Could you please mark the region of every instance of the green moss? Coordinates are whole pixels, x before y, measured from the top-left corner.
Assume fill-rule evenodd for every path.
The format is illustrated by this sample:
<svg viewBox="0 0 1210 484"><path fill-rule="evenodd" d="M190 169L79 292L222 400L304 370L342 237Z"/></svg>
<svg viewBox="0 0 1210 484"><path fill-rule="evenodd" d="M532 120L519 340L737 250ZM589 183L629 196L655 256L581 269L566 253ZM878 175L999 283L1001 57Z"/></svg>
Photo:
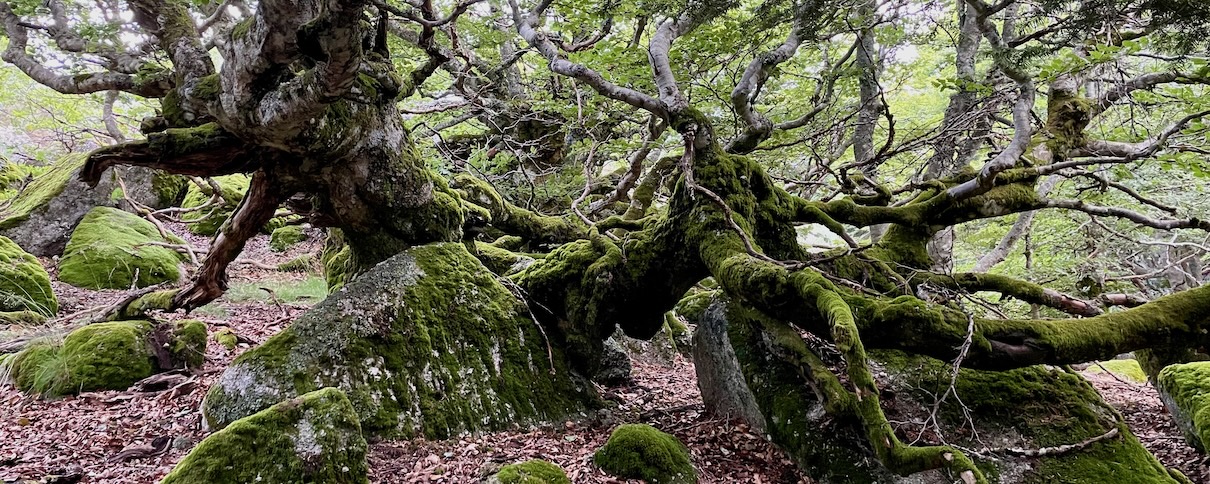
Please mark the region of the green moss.
<svg viewBox="0 0 1210 484"><path fill-rule="evenodd" d="M274 230L271 235L269 246L272 251L279 252L284 252L290 247L306 240L306 235L301 226L295 225L289 225Z"/></svg>
<svg viewBox="0 0 1210 484"><path fill-rule="evenodd" d="M0 325L35 326L39 326L43 324L47 321L47 317L39 313L31 311L2 311L0 314Z"/></svg>
<svg viewBox="0 0 1210 484"><path fill-rule="evenodd" d="M310 254L304 254L302 255L282 263L277 266L277 270L283 272L311 272L317 267L318 262L314 256Z"/></svg>
<svg viewBox="0 0 1210 484"><path fill-rule="evenodd" d="M123 321L91 324L74 331L64 339L62 351L68 362L72 390L89 391L104 389L125 389L135 382L153 374L155 369L149 341L152 325L146 321Z"/></svg>
<svg viewBox="0 0 1210 484"><path fill-rule="evenodd" d="M500 469L495 478L501 484L572 484L562 468L552 463L542 460L531 460L526 462L507 465Z"/></svg>
<svg viewBox="0 0 1210 484"><path fill-rule="evenodd" d="M545 339L520 302L458 242L415 247L381 263L349 283L264 344L238 357L209 392L202 410L210 425L221 426L287 398L325 386L340 386L348 394L366 432L386 436L445 438L466 431L501 428L564 417L594 402L589 388L571 377L559 346L552 343L549 354Z"/></svg>
<svg viewBox="0 0 1210 484"><path fill-rule="evenodd" d="M170 351L174 360L182 362L188 369L201 369L205 361L205 351L207 344L207 328L204 322L196 320L181 320L173 323L173 328Z"/></svg>
<svg viewBox="0 0 1210 484"><path fill-rule="evenodd" d="M175 281L180 278L179 264L185 259L173 249L148 244L157 242L162 243L183 244L181 239L174 237L164 239L153 224L132 214L116 209L105 207L96 207L88 213L73 232L60 263L59 280L75 286L92 289L127 289L133 286L144 287L164 282Z"/></svg>
<svg viewBox="0 0 1210 484"><path fill-rule="evenodd" d="M676 306L674 312L679 316L690 322L696 323L702 316L705 310L716 296L718 292L713 290L693 290L679 301Z"/></svg>
<svg viewBox="0 0 1210 484"><path fill-rule="evenodd" d="M49 275L37 259L23 250L9 238L0 236L0 311L30 311L46 317L55 316L59 307L58 300L51 287Z"/></svg>
<svg viewBox="0 0 1210 484"><path fill-rule="evenodd" d="M19 390L51 396L59 395L70 392L71 388L70 374L59 345L55 343L45 342L31 345L20 352L5 359L5 364L13 381Z"/></svg>
<svg viewBox="0 0 1210 484"><path fill-rule="evenodd" d="M690 461L688 449L673 436L645 424L624 424L614 430L606 444L594 454L594 462L608 473L618 477L640 479L654 483L690 483L697 482L696 472Z"/></svg>
<svg viewBox="0 0 1210 484"><path fill-rule="evenodd" d="M354 259L352 250L349 245L345 243L343 233L338 229L332 229L325 240L320 259L323 267L323 271L327 284L329 293L334 293L341 287L354 275L356 263Z"/></svg>
<svg viewBox="0 0 1210 484"><path fill-rule="evenodd" d="M242 174L213 177L221 188L220 196L221 200L216 204L211 204L200 210L185 213L181 218L189 223L189 229L193 234L210 236L216 234L222 225L238 205L242 199L250 184L250 178ZM182 204L182 208L194 208L204 206L211 200L212 194L209 188L203 189L192 183L188 189Z"/></svg>
<svg viewBox="0 0 1210 484"><path fill-rule="evenodd" d="M1188 441L1196 448L1204 451L1210 442L1210 362L1196 362L1168 366L1159 372L1157 384L1161 396L1173 417L1185 434Z"/></svg>
<svg viewBox="0 0 1210 484"><path fill-rule="evenodd" d="M362 436L357 416L348 398L336 388L325 388L280 403L234 423L202 440L164 479L161 484L261 482L287 483L306 482L339 484L352 483L367 483L366 442Z"/></svg>
<svg viewBox="0 0 1210 484"><path fill-rule="evenodd" d="M1100 362L1099 365L1092 365L1088 367L1086 371L1090 373L1100 373L1104 371L1101 367L1103 367L1119 377L1125 378L1140 383L1147 383L1148 377L1141 367L1138 361L1131 359L1116 359Z"/></svg>
<svg viewBox="0 0 1210 484"><path fill-rule="evenodd" d="M152 191L155 195L159 207L171 207L176 206L182 203L186 194L189 183L186 177L171 174L158 170L152 175L151 186Z"/></svg>
<svg viewBox="0 0 1210 484"><path fill-rule="evenodd" d="M214 340L225 347L229 350L234 350L238 344L238 337L234 331L230 328L223 328L213 334Z"/></svg>
<svg viewBox="0 0 1210 484"><path fill-rule="evenodd" d="M12 228L27 220L32 212L43 207L51 200L61 194L77 171L81 168L87 159L87 154L72 154L61 157L48 171L33 180L9 205L0 211L0 230Z"/></svg>

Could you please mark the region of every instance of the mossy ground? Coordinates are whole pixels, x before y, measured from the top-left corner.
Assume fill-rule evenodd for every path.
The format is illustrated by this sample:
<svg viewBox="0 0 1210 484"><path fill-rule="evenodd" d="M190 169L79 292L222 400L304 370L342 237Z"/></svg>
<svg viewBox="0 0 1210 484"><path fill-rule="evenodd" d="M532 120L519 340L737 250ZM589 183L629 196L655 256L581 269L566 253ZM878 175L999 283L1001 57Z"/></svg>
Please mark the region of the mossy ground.
<svg viewBox="0 0 1210 484"><path fill-rule="evenodd" d="M502 484L572 484L562 468L549 462L541 460L530 460L530 461L503 466L495 477L495 482Z"/></svg>
<svg viewBox="0 0 1210 484"><path fill-rule="evenodd" d="M615 429L606 444L594 454L594 463L612 475L624 478L642 479L648 482L662 484L692 483L697 482L696 472L690 460L688 449L673 436L645 424L624 424Z"/></svg>
<svg viewBox="0 0 1210 484"><path fill-rule="evenodd" d="M73 232L60 263L59 280L78 287L93 289L128 289L132 287L143 287L179 279L181 274L178 266L185 260L182 255L170 248L150 244L159 243L182 244L182 240L176 237L164 238L153 224L132 214L114 208L96 207L88 213Z"/></svg>
<svg viewBox="0 0 1210 484"><path fill-rule="evenodd" d="M37 259L23 250L10 239L0 236L0 311L30 311L46 317L54 316L58 311L59 306L57 298L51 287L49 275Z"/></svg>
<svg viewBox="0 0 1210 484"><path fill-rule="evenodd" d="M239 420L203 440L163 479L162 484L269 482L282 483L302 482L344 484L367 483L366 442L362 436L357 414L344 394L335 388L324 388L277 404L253 415Z"/></svg>

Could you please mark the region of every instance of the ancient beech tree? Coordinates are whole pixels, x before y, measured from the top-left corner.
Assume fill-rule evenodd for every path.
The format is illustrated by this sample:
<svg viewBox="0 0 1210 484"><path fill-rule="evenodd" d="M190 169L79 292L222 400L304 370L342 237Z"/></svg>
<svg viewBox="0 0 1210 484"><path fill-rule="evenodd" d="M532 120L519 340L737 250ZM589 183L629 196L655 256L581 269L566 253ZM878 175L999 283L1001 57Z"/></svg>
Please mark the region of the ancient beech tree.
<svg viewBox="0 0 1210 484"><path fill-rule="evenodd" d="M1154 201L1107 177L1098 167L1146 163L1165 153L1206 151L1176 139L1203 128L1208 111L1181 112L1134 141L1100 139L1087 128L1131 100L1133 94L1168 85L1202 86L1210 81L1205 63L1184 62L1210 16L1196 0L1003 1L959 0L904 14L916 2L843 1L604 3L588 15L573 2L411 2L305 0L213 3L199 8L185 2L129 0L114 5L132 13L122 25L135 45L80 34L90 8L51 0L43 11L0 2L8 43L3 58L37 81L65 93L117 91L161 101L160 115L143 123L145 137L95 151L80 176L94 183L114 165L144 166L187 175L253 174L251 187L191 280L172 300L171 309L195 309L223 293L227 267L282 203L319 226L339 229L352 255L347 270L354 275L411 246L464 239L501 275L528 251L542 254L506 275L541 324L581 371L594 371L605 341L619 326L629 337L650 338L663 328L666 313L706 278L730 300L762 315L760 328L832 412L853 418L882 466L903 475L941 468L965 483L988 479L963 448L903 442L885 416L866 350L894 349L988 371L1079 363L1139 350L1155 369L1203 347L1210 319L1210 288L1195 288L1146 303L1125 293L1080 297L987 271L1021 235L1017 228L971 272L951 272L952 228L973 221L1022 214L1017 225L1027 226L1035 211L1056 209L1122 219L1157 230L1210 230L1210 222L1174 209L1161 216L1075 199L1047 198L1057 178L1088 178L1156 207ZM561 100L583 112L586 97L622 114L641 133L616 181L585 168L587 187L560 217L535 213L469 172L444 179L421 156L404 121L425 111L400 108L435 73L451 78L452 105L433 95L432 112L458 107L466 113L432 133L472 118L500 125L472 149L499 150L506 138L526 146L547 164L562 163L564 151L595 134L558 125L559 115L511 99L525 97L522 62L570 94ZM933 8L953 18L956 78L944 118L935 130L899 140L881 79L895 56L877 47L875 28ZM701 62L676 46L716 35L739 17L764 30L727 61L730 94L696 86ZM1043 59L1061 56L1081 62L1150 38L1165 69L1126 68L1127 77L1110 83L1097 66L1042 71ZM813 96L791 113L765 101L800 55L838 42L845 45L815 63ZM958 304L961 294L992 292L1071 315L1065 319L999 317ZM808 181L773 176L758 152L820 151ZM495 53L476 52L458 32L469 17L490 19L488 31L511 38ZM897 180L879 170L896 158L925 151L921 175ZM808 225L832 231L840 246L819 253L802 246L797 229ZM640 53L645 72L619 71L618 51ZM586 153L565 157L592 168L597 142ZM55 47L72 61L56 62L37 54ZM614 119L597 127L607 133L624 122ZM597 59L593 49L614 49Z"/></svg>

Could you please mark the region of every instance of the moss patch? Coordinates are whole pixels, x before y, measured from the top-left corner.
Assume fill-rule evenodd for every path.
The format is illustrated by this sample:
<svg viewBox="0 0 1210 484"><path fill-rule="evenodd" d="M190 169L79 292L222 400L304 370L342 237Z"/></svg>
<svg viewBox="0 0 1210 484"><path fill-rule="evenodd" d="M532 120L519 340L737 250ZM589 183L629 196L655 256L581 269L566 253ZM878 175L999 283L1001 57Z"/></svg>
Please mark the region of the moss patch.
<svg viewBox="0 0 1210 484"><path fill-rule="evenodd" d="M297 225L288 225L275 229L271 234L269 246L272 251L279 252L283 252L292 246L306 240L306 235L301 227Z"/></svg>
<svg viewBox="0 0 1210 484"><path fill-rule="evenodd" d="M562 468L552 463L542 460L531 460L523 463L511 464L503 467L493 478L489 479L489 483L508 484L572 484Z"/></svg>
<svg viewBox="0 0 1210 484"><path fill-rule="evenodd" d="M696 472L690 462L688 449L673 436L645 424L624 424L614 430L606 444L594 454L594 462L608 473L618 477L640 479L654 483L690 483L697 482Z"/></svg>
<svg viewBox="0 0 1210 484"><path fill-rule="evenodd" d="M134 383L155 373L188 365L193 368L200 367L205 347L205 326L198 321L185 321L171 325L164 334L158 335L152 322L137 320L89 324L71 332L61 342L47 341L32 345L14 356L10 363L11 376L19 389L51 396L107 389L125 389ZM157 344L167 350L166 354L156 355Z"/></svg>
<svg viewBox="0 0 1210 484"><path fill-rule="evenodd" d="M30 311L47 317L54 316L58 310L58 300L51 287L49 275L36 258L23 250L9 238L0 236L0 311Z"/></svg>
<svg viewBox="0 0 1210 484"><path fill-rule="evenodd" d="M1204 452L1210 440L1210 362L1196 362L1184 364L1170 365L1159 372L1157 383L1161 398L1191 445Z"/></svg>
<svg viewBox="0 0 1210 484"><path fill-rule="evenodd" d="M78 287L93 289L129 289L132 285L140 288L164 282L175 281L180 278L179 264L184 260L182 255L172 249L147 244L158 242L180 244L184 242L177 237L163 238L153 224L132 214L114 208L96 207L88 213L73 232L65 250L60 267L59 280Z"/></svg>
<svg viewBox="0 0 1210 484"><path fill-rule="evenodd" d="M87 154L71 154L61 158L47 171L33 180L7 207L0 212L0 230L12 228L28 219L31 213L39 208L44 206L51 200L63 192L71 178L84 163L87 158Z"/></svg>
<svg viewBox="0 0 1210 484"><path fill-rule="evenodd" d="M386 436L446 438L467 431L504 428L517 424L563 418L595 401L589 388L569 375L559 347L553 347L553 359L548 359L546 343L525 308L460 242L417 246L378 264L306 313L285 330L235 360L209 392L202 406L208 424L220 427L288 398L326 386L338 386L348 394L366 432Z"/></svg>
<svg viewBox="0 0 1210 484"><path fill-rule="evenodd" d="M213 335L214 340L229 350L232 350L236 348L238 344L238 336L231 328L222 328Z"/></svg>
<svg viewBox="0 0 1210 484"><path fill-rule="evenodd" d="M1139 383L1146 383L1148 379L1146 374L1141 367L1138 361L1134 359L1116 359L1107 361L1099 362L1100 366L1094 364L1088 367L1085 371L1092 373L1101 373L1105 371L1100 367L1103 367L1116 376Z"/></svg>
<svg viewBox="0 0 1210 484"><path fill-rule="evenodd" d="M368 471L366 463L367 444L362 435L356 412L347 397L336 388L325 388L280 403L234 423L202 440L163 480L162 484L265 482L366 483Z"/></svg>
<svg viewBox="0 0 1210 484"><path fill-rule="evenodd" d="M200 210L185 213L181 218L189 223L189 230L193 233L199 235L214 235L239 204L248 188L251 180L247 175L238 174L212 178L221 186L221 201L216 204L211 204ZM212 194L208 191L202 189L192 183L188 189L182 204L182 208L194 208L203 206L211 200Z"/></svg>

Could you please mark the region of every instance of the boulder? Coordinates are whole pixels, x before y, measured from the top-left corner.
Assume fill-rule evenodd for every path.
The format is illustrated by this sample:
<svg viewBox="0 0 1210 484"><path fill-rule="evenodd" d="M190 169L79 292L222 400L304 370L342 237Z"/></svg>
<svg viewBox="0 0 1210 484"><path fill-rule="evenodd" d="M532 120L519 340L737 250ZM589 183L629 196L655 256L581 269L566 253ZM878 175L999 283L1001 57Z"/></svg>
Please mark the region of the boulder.
<svg viewBox="0 0 1210 484"><path fill-rule="evenodd" d="M29 311L45 317L54 316L58 310L58 300L51 287L49 275L36 258L23 250L9 238L0 236L0 312L14 312Z"/></svg>
<svg viewBox="0 0 1210 484"><path fill-rule="evenodd" d="M211 236L216 234L225 220L230 216L241 201L250 184L250 177L242 174L235 174L212 178L221 188L220 201L199 210L185 213L181 218L189 223L189 229L193 234ZM181 207L186 208L196 208L208 204L212 197L211 192L205 191L194 184L190 184Z"/></svg>
<svg viewBox="0 0 1210 484"><path fill-rule="evenodd" d="M487 479L484 484L572 484L562 468L550 462L535 459L526 462L507 465L501 468L498 472Z"/></svg>
<svg viewBox="0 0 1210 484"><path fill-rule="evenodd" d="M132 214L116 209L98 206L87 214L72 233L59 266L59 280L77 287L93 289L127 289L133 287L144 287L160 283L179 280L181 274L179 266L185 257L173 249L150 244L157 243L183 244L184 240L171 236L165 239L152 223Z"/></svg>
<svg viewBox="0 0 1210 484"><path fill-rule="evenodd" d="M59 159L44 173L37 177L4 208L0 210L0 235L7 236L27 251L37 256L46 257L61 254L74 227L91 209L98 206L131 208L125 201L116 177L120 175L127 189L126 196L139 203L157 208L169 207L179 196L173 193L173 178L163 175L158 176L152 169L127 167L110 170L94 189L76 178L88 155L78 153L67 155Z"/></svg>
<svg viewBox="0 0 1210 484"><path fill-rule="evenodd" d="M270 241L269 246L272 251L277 252L283 252L295 245L307 239L307 237L302 227L298 225L288 225L273 230L270 236Z"/></svg>
<svg viewBox="0 0 1210 484"><path fill-rule="evenodd" d="M606 386L620 385L631 381L632 364L629 356L625 348L617 339L625 337L619 331L604 342L601 360L597 370L592 377L593 380Z"/></svg>
<svg viewBox="0 0 1210 484"><path fill-rule="evenodd" d="M349 400L340 390L328 387L281 402L269 408L234 422L204 439L163 479L162 484L263 483L290 483L297 482L339 484L368 483L368 470L366 461L367 443L362 435L358 417Z"/></svg>
<svg viewBox="0 0 1210 484"><path fill-rule="evenodd" d="M697 323L693 338L693 359L699 387L706 412L719 417L744 421L752 429L763 434L765 430L765 420L747 385L734 351L728 341L726 319L722 313L724 305L712 305L694 314Z"/></svg>
<svg viewBox="0 0 1210 484"><path fill-rule="evenodd" d="M629 479L640 479L655 484L697 483L696 472L691 462L688 449L675 437L646 424L624 424L615 429L605 445L594 454L594 463L606 472L614 476Z"/></svg>
<svg viewBox="0 0 1210 484"><path fill-rule="evenodd" d="M347 393L366 433L382 436L445 438L465 432L561 419L597 401L590 384L568 372L561 348L549 345L524 304L458 242L417 246L386 260L342 287L278 334L237 358L212 386L201 406L206 423L216 429L289 398L330 385Z"/></svg>
<svg viewBox="0 0 1210 484"><path fill-rule="evenodd" d="M869 351L869 363L880 389L883 410L891 422L905 422L899 429L901 439L909 443L922 431L939 432L949 443L963 448L1042 449L1081 443L1104 435L1116 427L1119 435L1073 450L1034 456L988 452L996 458L969 454L991 482L1016 484L1129 482L1134 483L1180 483L1144 448L1124 424L1117 424L1116 414L1080 375L1055 368L1038 366L1000 372L960 369L955 388L958 398L950 397L937 410L937 427L924 428L937 397L949 388L952 369L951 363L895 351ZM879 483L928 484L951 483L958 479L939 469L900 477L880 464L854 417L829 413L798 369L780 358L775 335L765 332L768 316L720 297L707 308L697 328L699 334L716 334L717 328L725 328L726 339L701 337L694 348L700 354L733 352L740 375L734 375L735 366L719 365L720 370L698 373L704 399L715 399L719 392L706 391L710 386L748 393L733 400L756 402L768 437L791 456L805 473L820 483ZM829 352L825 342L810 342L827 364L842 364L838 354ZM745 381L745 386L710 381L722 374L728 382ZM758 419L754 413L739 412L744 419Z"/></svg>
<svg viewBox="0 0 1210 484"><path fill-rule="evenodd" d="M59 343L50 340L33 344L5 361L12 379L20 390L52 396L99 390L128 388L132 384L156 373L186 367L197 368L201 365L205 349L205 324L195 321L156 325L148 321L134 320L90 324L72 331Z"/></svg>
<svg viewBox="0 0 1210 484"><path fill-rule="evenodd" d="M1210 442L1210 362L1195 362L1183 364L1170 365L1161 370L1156 381L1156 386L1162 400L1190 445L1205 453Z"/></svg>

